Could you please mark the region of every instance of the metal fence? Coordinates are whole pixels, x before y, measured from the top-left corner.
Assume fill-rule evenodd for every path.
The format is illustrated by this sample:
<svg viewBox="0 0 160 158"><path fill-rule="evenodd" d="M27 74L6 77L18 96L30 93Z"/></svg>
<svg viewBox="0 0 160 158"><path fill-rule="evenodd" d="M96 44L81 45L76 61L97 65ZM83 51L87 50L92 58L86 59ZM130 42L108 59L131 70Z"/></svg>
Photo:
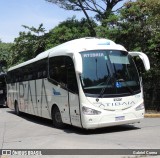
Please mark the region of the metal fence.
<svg viewBox="0 0 160 158"><path fill-rule="evenodd" d="M146 111L151 111L160 112L160 89L152 90L154 89L149 89L146 91L144 91L144 99L145 107Z"/></svg>
<svg viewBox="0 0 160 158"><path fill-rule="evenodd" d="M145 107L146 111L153 111L160 112L160 101L157 100L153 101L149 100L145 100Z"/></svg>

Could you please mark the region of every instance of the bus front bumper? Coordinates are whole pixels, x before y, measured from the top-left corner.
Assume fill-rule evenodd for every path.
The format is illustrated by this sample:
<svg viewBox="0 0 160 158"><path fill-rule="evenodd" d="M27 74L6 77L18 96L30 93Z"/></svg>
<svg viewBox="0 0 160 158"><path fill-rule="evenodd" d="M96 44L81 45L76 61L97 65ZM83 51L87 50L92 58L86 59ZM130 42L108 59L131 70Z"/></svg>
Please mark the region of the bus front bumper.
<svg viewBox="0 0 160 158"><path fill-rule="evenodd" d="M114 115L116 114L108 115L104 115L100 116L102 115L97 116L91 115L83 115L82 118L82 122L83 128L88 129L93 129L106 127L113 126L129 124L139 123L144 117L144 112L143 110L135 113L128 113L120 115Z"/></svg>

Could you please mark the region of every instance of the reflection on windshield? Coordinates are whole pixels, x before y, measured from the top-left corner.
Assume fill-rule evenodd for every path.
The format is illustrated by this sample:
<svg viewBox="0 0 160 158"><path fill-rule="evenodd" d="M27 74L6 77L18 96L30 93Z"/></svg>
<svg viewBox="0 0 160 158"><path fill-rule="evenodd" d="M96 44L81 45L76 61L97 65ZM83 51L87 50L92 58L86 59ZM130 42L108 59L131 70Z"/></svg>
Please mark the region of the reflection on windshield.
<svg viewBox="0 0 160 158"><path fill-rule="evenodd" d="M81 52L83 63L83 72L81 76L81 78L83 89L86 95L91 96L100 97L104 96L103 97L114 96L118 95L123 94L129 95L137 93L141 90L140 89L138 74L136 68L132 59L128 53L123 51L105 50L98 50L96 51L89 51Z"/></svg>

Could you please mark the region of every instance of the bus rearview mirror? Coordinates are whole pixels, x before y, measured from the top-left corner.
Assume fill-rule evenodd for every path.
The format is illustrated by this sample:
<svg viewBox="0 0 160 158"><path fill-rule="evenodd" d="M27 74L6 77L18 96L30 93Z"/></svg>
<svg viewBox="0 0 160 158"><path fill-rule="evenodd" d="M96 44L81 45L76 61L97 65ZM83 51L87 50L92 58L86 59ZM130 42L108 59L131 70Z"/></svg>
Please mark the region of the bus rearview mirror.
<svg viewBox="0 0 160 158"><path fill-rule="evenodd" d="M146 71L148 71L150 68L150 63L147 55L141 52L129 52L130 55L134 57L135 56L139 56L143 63Z"/></svg>

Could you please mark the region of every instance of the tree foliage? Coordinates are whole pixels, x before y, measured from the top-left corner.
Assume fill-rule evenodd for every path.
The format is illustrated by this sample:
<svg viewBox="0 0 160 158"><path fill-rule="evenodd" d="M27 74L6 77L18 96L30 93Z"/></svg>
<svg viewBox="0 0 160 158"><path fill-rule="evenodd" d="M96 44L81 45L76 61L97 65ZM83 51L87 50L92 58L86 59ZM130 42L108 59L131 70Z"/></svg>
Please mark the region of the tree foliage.
<svg viewBox="0 0 160 158"><path fill-rule="evenodd" d="M45 34L45 29L43 28L43 24L40 24L38 28L33 27L29 27L24 25L22 26L30 31L26 32L21 32L19 33L19 37L15 38L14 43L11 49L12 50L11 55L12 57L10 61L10 65L12 65L23 62L30 59L34 57L45 50L45 46L46 38L47 34Z"/></svg>
<svg viewBox="0 0 160 158"><path fill-rule="evenodd" d="M92 26L91 18L88 11L96 13L95 14L95 18L102 23L103 23L103 20L107 19L107 18L116 11L112 9L120 2L124 0L45 0L47 1L57 5L62 8L68 10L79 11L83 11L84 14L88 22L90 31L90 36L96 36L96 32L93 25Z"/></svg>
<svg viewBox="0 0 160 158"><path fill-rule="evenodd" d="M1 40L0 45L0 72L6 71L9 60L10 53L11 49L10 49L12 45L11 43L3 43Z"/></svg>
<svg viewBox="0 0 160 158"><path fill-rule="evenodd" d="M72 18L65 20L67 21L62 22L57 26L51 30L50 31L48 34L47 44L46 45L46 49L50 48L63 43L68 41L71 40L78 38L90 36L90 31L89 29L87 20L83 18L84 19L78 20L74 18L76 17L72 17ZM95 27L97 26L95 22L93 21L91 21L93 26Z"/></svg>
<svg viewBox="0 0 160 158"><path fill-rule="evenodd" d="M98 20L100 20L100 21L107 18L111 13L115 12L116 11L112 9L120 2L124 0L45 0L47 1L57 5L62 8L68 10L79 11L83 11L85 13L86 11L90 11L95 13Z"/></svg>

